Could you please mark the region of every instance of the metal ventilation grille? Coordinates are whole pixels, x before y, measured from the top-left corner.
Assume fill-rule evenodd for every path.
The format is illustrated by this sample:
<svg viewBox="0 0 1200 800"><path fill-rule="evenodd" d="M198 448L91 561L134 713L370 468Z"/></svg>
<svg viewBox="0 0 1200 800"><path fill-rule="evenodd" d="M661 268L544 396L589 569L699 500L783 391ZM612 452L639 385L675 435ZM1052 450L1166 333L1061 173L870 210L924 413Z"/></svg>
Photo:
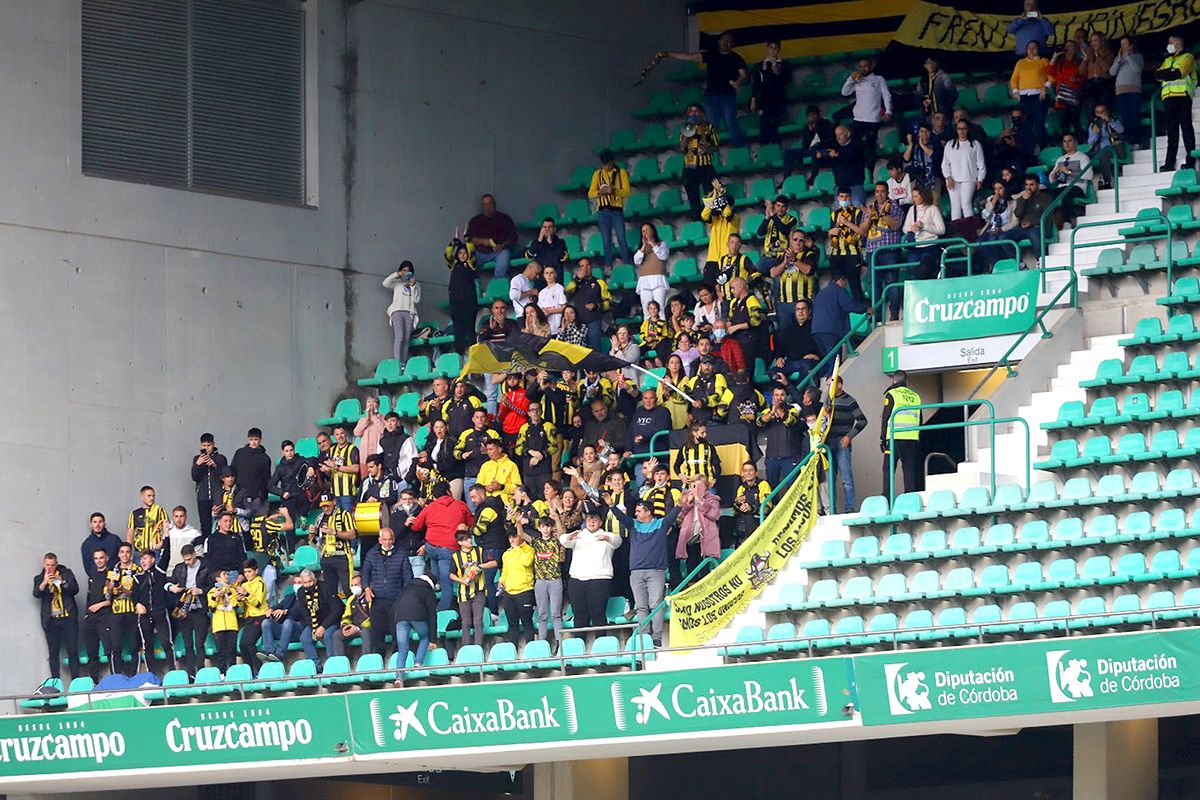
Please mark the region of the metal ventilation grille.
<svg viewBox="0 0 1200 800"><path fill-rule="evenodd" d="M83 168L87 174L295 204L304 202L304 13L299 0L83 0L82 70Z"/></svg>

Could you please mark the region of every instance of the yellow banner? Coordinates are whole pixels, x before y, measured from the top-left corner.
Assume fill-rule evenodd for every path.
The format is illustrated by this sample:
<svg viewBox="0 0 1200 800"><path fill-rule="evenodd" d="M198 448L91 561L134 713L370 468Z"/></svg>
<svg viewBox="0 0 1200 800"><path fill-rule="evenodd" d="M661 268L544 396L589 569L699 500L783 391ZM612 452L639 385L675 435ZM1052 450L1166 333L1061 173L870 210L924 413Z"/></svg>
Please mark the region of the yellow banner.
<svg viewBox="0 0 1200 800"><path fill-rule="evenodd" d="M795 480L757 530L730 556L702 580L671 597L670 642L672 647L696 646L710 640L753 600L780 572L793 554L797 552L816 522L818 477L822 459L815 456L810 458Z"/></svg>
<svg viewBox="0 0 1200 800"><path fill-rule="evenodd" d="M913 47L955 51L994 52L1012 52L1015 47L1015 39L1006 29L1015 16L1009 9L996 15L957 9L952 6L917 0L894 35L896 42ZM1139 35L1172 29L1195 21L1200 14L1200 0L1145 0L1141 2L1044 15L1055 27L1054 42L1065 42L1078 28L1101 33L1106 39L1115 40L1124 35Z"/></svg>

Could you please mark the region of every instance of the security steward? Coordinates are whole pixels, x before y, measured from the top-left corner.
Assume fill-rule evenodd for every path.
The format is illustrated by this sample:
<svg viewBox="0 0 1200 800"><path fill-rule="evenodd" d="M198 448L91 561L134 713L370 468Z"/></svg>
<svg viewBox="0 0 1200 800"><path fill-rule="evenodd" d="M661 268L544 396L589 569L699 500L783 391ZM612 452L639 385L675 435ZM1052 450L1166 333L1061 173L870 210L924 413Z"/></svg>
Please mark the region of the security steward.
<svg viewBox="0 0 1200 800"><path fill-rule="evenodd" d="M905 492L919 491L920 477L920 459L919 430L911 429L921 424L921 412L913 407L921 405L921 396L907 385L907 376L902 370L892 374L892 383L883 395L883 403L880 444L883 455L883 490L887 491L891 484L892 470L897 463L901 466ZM889 445L895 446L895 464L889 458Z"/></svg>

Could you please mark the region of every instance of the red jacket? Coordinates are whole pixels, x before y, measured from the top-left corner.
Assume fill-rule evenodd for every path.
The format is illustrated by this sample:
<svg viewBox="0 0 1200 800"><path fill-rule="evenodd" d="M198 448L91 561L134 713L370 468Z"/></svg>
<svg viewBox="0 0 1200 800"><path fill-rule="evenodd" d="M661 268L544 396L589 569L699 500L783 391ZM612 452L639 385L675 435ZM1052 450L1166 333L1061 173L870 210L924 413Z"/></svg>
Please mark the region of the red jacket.
<svg viewBox="0 0 1200 800"><path fill-rule="evenodd" d="M754 365L747 365L741 346L736 340L726 337L719 346L714 347L714 352L726 363L731 375L735 374L740 370L750 370Z"/></svg>
<svg viewBox="0 0 1200 800"><path fill-rule="evenodd" d="M475 520L467 505L448 494L435 499L420 512L410 523L411 528L418 531L426 530L426 543L439 547L455 549L457 545L455 536L459 525L464 524L468 529L474 526Z"/></svg>
<svg viewBox="0 0 1200 800"><path fill-rule="evenodd" d="M503 433L512 436L516 436L528 421L528 411L530 402L523 388L504 392L501 401L498 411L498 415Z"/></svg>

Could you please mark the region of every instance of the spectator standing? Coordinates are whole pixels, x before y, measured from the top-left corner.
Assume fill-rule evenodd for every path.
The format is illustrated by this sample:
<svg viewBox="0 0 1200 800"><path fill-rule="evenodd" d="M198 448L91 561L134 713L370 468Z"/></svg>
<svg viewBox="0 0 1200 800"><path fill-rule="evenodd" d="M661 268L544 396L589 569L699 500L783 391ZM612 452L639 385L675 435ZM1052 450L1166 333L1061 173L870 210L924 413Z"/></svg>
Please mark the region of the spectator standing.
<svg viewBox="0 0 1200 800"><path fill-rule="evenodd" d="M771 391L771 405L759 412L755 423L763 430L765 438L765 460L767 475L767 482L774 486L778 486L780 481L794 469L800 458L799 436L801 432L800 406L788 401L786 386L776 384Z"/></svg>
<svg viewBox="0 0 1200 800"><path fill-rule="evenodd" d="M430 575L422 575L405 585L402 592L395 602L392 614L395 619L395 640L397 645L398 663L401 667L406 664L411 633L415 632L419 638L413 660L413 667L423 666L432 638L437 635L437 616L438 606L435 583ZM403 685L403 672L399 672L396 684ZM383 640L381 631L377 638Z"/></svg>
<svg viewBox="0 0 1200 800"><path fill-rule="evenodd" d="M561 452L562 442L556 427L542 417L542 402L530 402L528 408L528 420L520 429L514 449L514 453L520 460L518 469L526 484L538 495L542 494L543 487L552 477L557 468L557 458Z"/></svg>
<svg viewBox="0 0 1200 800"><path fill-rule="evenodd" d="M524 308L522 332L546 338L551 337L551 329L549 323L545 314L540 307L535 304L531 303Z"/></svg>
<svg viewBox="0 0 1200 800"><path fill-rule="evenodd" d="M853 205L857 208L864 204L865 196L863 185L864 170L868 167L864 146L861 141L852 138L851 128L839 124L835 130L835 138L829 147L814 153L814 164L826 165L830 168L836 184L840 187L846 187Z"/></svg>
<svg viewBox="0 0 1200 800"><path fill-rule="evenodd" d="M721 512L720 498L713 492L709 491L711 480L701 475L695 475L689 481L688 490L681 494L679 507L681 511L680 530L674 554L676 559L686 559L688 572L695 570L705 558L720 559L720 542L718 522ZM701 578L711 570L711 566L698 573L696 577Z"/></svg>
<svg viewBox="0 0 1200 800"><path fill-rule="evenodd" d="M1073 40L1068 40L1061 51L1055 53L1051 60L1047 73L1055 83L1055 97L1054 106L1059 116L1062 134L1071 133L1078 139L1084 138L1080 117L1082 92L1085 77L1082 68L1082 59L1078 44Z"/></svg>
<svg viewBox="0 0 1200 800"><path fill-rule="evenodd" d="M359 455L360 478L365 478L367 474L367 458L380 452L380 442L385 430L384 417L379 412L379 399L375 395L367 398L365 405L365 413L355 424L353 432L354 436L359 439L358 451Z"/></svg>
<svg viewBox="0 0 1200 800"><path fill-rule="evenodd" d="M1050 21L1041 16L1037 0L1024 0L1023 13L1009 23L1006 30L1015 37L1016 43L1014 52L1018 59L1028 52L1028 46L1033 43L1038 49L1039 54L1046 52L1048 39L1054 35L1054 26Z"/></svg>
<svg viewBox="0 0 1200 800"><path fill-rule="evenodd" d="M494 558L486 558L483 549L474 543L469 531L461 531L456 534L457 549L452 556L452 570L448 576L457 586L456 592L463 645L474 644L482 646L484 625L483 612L488 592L484 571L497 569L498 561Z"/></svg>
<svg viewBox="0 0 1200 800"><path fill-rule="evenodd" d="M91 516L89 522L89 532L81 546L81 556L86 576L91 577L96 571L93 555L96 550L101 550L105 553L107 561L115 561L118 548L122 544L122 539L107 529L104 515L95 511Z"/></svg>
<svg viewBox="0 0 1200 800"><path fill-rule="evenodd" d="M245 496L248 500L265 502L272 468L270 456L262 445L262 431L255 426L247 430L247 444L236 451L230 464L240 495Z"/></svg>
<svg viewBox="0 0 1200 800"><path fill-rule="evenodd" d="M491 311L477 337L479 342L503 341L519 329L518 323L509 316L507 303L502 300L494 300L491 305ZM496 373L484 378L485 388L486 408L490 414L496 414L498 410L499 386L503 379L502 374Z"/></svg>
<svg viewBox="0 0 1200 800"><path fill-rule="evenodd" d="M61 652L65 648L72 679L81 676L78 635L79 631L79 616L76 599L80 587L72 570L58 562L57 555L51 552L43 557L42 570L33 577L33 596L40 601L41 626L47 643L49 674L52 678L61 678Z"/></svg>
<svg viewBox="0 0 1200 800"><path fill-rule="evenodd" d="M351 513L357 500L360 478L360 449L349 439L347 424L339 423L333 427L333 442L328 455L321 464L321 470L326 473L330 491L340 509Z"/></svg>
<svg viewBox="0 0 1200 800"><path fill-rule="evenodd" d="M786 91L791 84L791 69L780 57L781 43L776 40L766 42L766 57L756 68L752 76L752 92L750 102L750 111L760 115L760 144L780 143L779 128L783 119L787 103Z"/></svg>
<svg viewBox="0 0 1200 800"><path fill-rule="evenodd" d="M1093 31L1089 38L1089 47L1083 57L1082 67L1085 79L1083 90L1083 96L1087 102L1087 113L1094 116L1096 104L1110 105L1113 101L1114 80L1110 73L1114 62L1114 57L1108 42L1100 33Z"/></svg>
<svg viewBox="0 0 1200 800"><path fill-rule="evenodd" d="M213 660L215 666L224 674L235 661L236 646L239 628L238 611L239 604L237 593L232 584L237 572L233 570L218 570L214 586L208 591L207 600L212 616L211 630L216 651Z"/></svg>
<svg viewBox="0 0 1200 800"><path fill-rule="evenodd" d="M578 317L578 321L587 331L586 346L594 350L599 350L602 333L602 318L611 306L611 296L606 282L593 276L590 258L581 258L572 281L567 285L565 291L570 300Z"/></svg>
<svg viewBox="0 0 1200 800"><path fill-rule="evenodd" d="M917 277L922 280L932 278L938 274L941 246L933 243L946 233L946 225L940 209L932 199L931 193L923 187L915 187L913 193L914 204L910 209L906 217L903 232L911 235L919 262ZM906 258L912 259L911 251Z"/></svg>
<svg viewBox="0 0 1200 800"><path fill-rule="evenodd" d="M917 95L921 98L923 119L937 112L950 113L953 109L957 97L957 91L953 81L945 71L939 67L937 60L929 56L924 63L924 72L917 81Z"/></svg>
<svg viewBox="0 0 1200 800"><path fill-rule="evenodd" d="M348 510L335 506L334 498L328 494L322 494L317 501L322 513L310 528L309 540L318 547L322 581L332 594L344 596L349 594L350 578L353 572L353 552L357 532L353 518Z"/></svg>
<svg viewBox="0 0 1200 800"><path fill-rule="evenodd" d="M307 492L315 483L315 470L312 461L296 454L294 442L285 439L281 446L281 459L277 464L270 482L269 490L281 498L281 505L287 508L293 520L297 520L310 510L310 501ZM177 563L173 544L172 551L172 563ZM387 424L385 420L385 437Z"/></svg>
<svg viewBox="0 0 1200 800"><path fill-rule="evenodd" d="M569 594L574 615L574 628L586 628L605 625L607 621L606 610L613 576L612 559L613 552L621 545L621 536L602 530L602 515L596 511L588 511L585 515L584 528L560 534L560 543L571 552Z"/></svg>
<svg viewBox="0 0 1200 800"><path fill-rule="evenodd" d="M952 220L974 216L973 198L976 191L982 188L987 169L982 147L972 135L970 123L964 119L956 123L956 138L944 148L942 168L950 198Z"/></svg>
<svg viewBox="0 0 1200 800"><path fill-rule="evenodd" d="M852 470L852 439L866 427L868 422L856 400L844 390L843 383L840 379L836 383L832 399L833 415L826 441L834 467L835 480L840 480L843 488L843 513L851 513L857 510L854 476ZM830 502L831 510L836 504L836 489L830 486Z"/></svg>
<svg viewBox="0 0 1200 800"><path fill-rule="evenodd" d="M633 253L633 262L637 267L637 280L636 289L641 305L643 318L649 316L648 306L650 302L657 302L660 309L665 305L669 288L669 284L666 274L666 264L669 254L669 248L666 242L661 241L654 224L646 223L641 226L641 244L637 251Z"/></svg>
<svg viewBox="0 0 1200 800"><path fill-rule="evenodd" d="M731 283L734 278L741 278L749 283L757 274L755 266L747 256L741 252L742 238L737 232L730 232L726 238L726 249L717 259L706 264L705 282L715 284L726 301L732 299L732 287Z"/></svg>
<svg viewBox="0 0 1200 800"><path fill-rule="evenodd" d="M489 193L481 196L481 212L469 220L464 236L475 246L475 264L480 265L493 263L495 277L507 277L511 256L510 249L517 241L516 227L512 219L505 213L498 211L495 197Z"/></svg>
<svg viewBox="0 0 1200 800"><path fill-rule="evenodd" d="M891 383L883 398L880 445L883 456L883 474L882 491L887 492L893 488L894 469L897 464L901 465L905 492L915 492L921 489L922 466L919 441L920 431L912 428L921 424L921 413L917 406L921 405L921 396L907 385L907 375L902 371L893 372ZM894 462L891 458L891 444L895 447ZM890 494L893 499L899 491Z"/></svg>
<svg viewBox="0 0 1200 800"><path fill-rule="evenodd" d="M537 612L537 638L547 640L548 617L553 627L556 646L562 639L563 627L562 613L563 597L562 565L565 557L565 550L554 532L554 521L547 517L540 517L537 522L538 537L531 537L525 532L524 525L519 519L515 522L517 530L530 544L534 552L533 566L535 605Z"/></svg>
<svg viewBox="0 0 1200 800"><path fill-rule="evenodd" d="M501 557L501 570L498 577L500 600L508 622L507 640L515 645L532 639L534 635L533 623L534 605L534 575L535 551L520 531L513 529L508 532L508 545Z"/></svg>
<svg viewBox="0 0 1200 800"><path fill-rule="evenodd" d="M524 317L524 311L527 305L537 305L539 292L534 282L540 277L541 267L536 261L529 261L521 271L514 274L510 281L509 296L515 315L519 319Z"/></svg>
<svg viewBox="0 0 1200 800"><path fill-rule="evenodd" d="M152 486L143 486L140 491L141 504L130 513L128 520L126 539L138 553L145 550L161 550L166 532L169 525L168 515L163 507L156 502L156 492Z"/></svg>
<svg viewBox="0 0 1200 800"><path fill-rule="evenodd" d="M848 186L838 186L835 203L831 218L828 239L828 254L831 274L845 277L851 293L856 301L864 301L861 279L863 240L868 228L868 222L861 202L853 204L853 193Z"/></svg>
<svg viewBox="0 0 1200 800"><path fill-rule="evenodd" d="M396 547L395 532L390 528L380 528L377 546L371 549L363 559L361 573L363 593L370 608L370 627L381 634L374 636L371 643L375 652L386 656L385 634L396 626L395 605L404 587L413 580L413 570L407 554ZM402 640L397 639L398 651Z"/></svg>
<svg viewBox="0 0 1200 800"><path fill-rule="evenodd" d="M411 337L419 321L418 308L421 298L421 285L415 280L413 263L404 259L396 271L383 279L382 286L393 291L393 299L387 310L388 318L393 331L393 356L402 367L408 359Z"/></svg>
<svg viewBox="0 0 1200 800"><path fill-rule="evenodd" d="M217 451L213 434L204 432L200 438L200 452L193 460L191 466L191 478L195 486L195 494L201 534L206 537L212 530L212 508L219 503L221 491L220 475L228 466L227 458ZM90 566L90 555L83 563Z"/></svg>
<svg viewBox="0 0 1200 800"><path fill-rule="evenodd" d="M1029 41L1024 48L1024 57L1019 59L1014 66L1009 83L1011 92L1018 102L1027 126L1027 134L1022 144L1032 155L1033 145L1045 137L1046 106L1047 90L1053 85L1049 70L1050 62L1042 56L1039 44L1034 41Z"/></svg>
<svg viewBox="0 0 1200 800"><path fill-rule="evenodd" d="M788 248L790 238L798 223L797 217L788 212L789 200L786 195L779 195L773 200L764 200L764 216L757 230L757 235L763 240L762 255L755 265L756 271L765 275L784 258L785 252Z"/></svg>
<svg viewBox="0 0 1200 800"><path fill-rule="evenodd" d="M655 614L651 621L651 633L654 646L662 646L663 610L658 608L664 597L666 588L665 575L669 564L668 535L683 506L674 506L661 517L655 517L649 504L640 500L634 507L632 516L614 504L606 504L605 509L615 520L629 547L629 575L637 622L642 625L654 608Z"/></svg>
<svg viewBox="0 0 1200 800"><path fill-rule="evenodd" d="M444 255L450 274L447 291L454 336L454 348L461 355L465 355L471 344L475 341L476 319L479 310L477 292L477 272L475 247L459 238L459 232L456 228L455 237L445 249Z"/></svg>
<svg viewBox="0 0 1200 800"><path fill-rule="evenodd" d="M204 663L206 642L209 628L209 618L204 598L213 581L204 562L196 555L193 546L182 547L182 560L173 569L169 580L165 586L166 591L176 596L175 606L172 611L182 635L184 650L184 662L189 674L193 676Z"/></svg>
<svg viewBox="0 0 1200 800"><path fill-rule="evenodd" d="M683 154L684 160L682 179L693 217L699 216L702 208L703 198L707 188L716 177L712 159L719 146L719 139L715 126L706 120L704 110L695 103L688 107L685 122L680 134L679 149Z"/></svg>
<svg viewBox="0 0 1200 800"><path fill-rule="evenodd" d="M135 589L134 595L139 637L144 652L145 664L149 670L153 651L152 645L156 633L160 642L171 644L163 648L165 669L176 669L174 646L176 627L173 623L170 612L175 606L175 599L165 588L168 578L165 572L157 565L155 554L151 551L144 551L139 558L141 570Z"/></svg>
<svg viewBox="0 0 1200 800"><path fill-rule="evenodd" d="M561 328L563 311L567 303L565 288L559 281L558 267L554 266L543 266L542 275L546 285L538 292L537 301L537 306L545 314L551 336L558 333Z"/></svg>
<svg viewBox="0 0 1200 800"><path fill-rule="evenodd" d="M410 518L406 523L413 531L425 531L425 555L429 562L430 571L441 589L440 610L451 609L455 590L450 577L452 566L451 556L457 547L456 532L465 531L470 541L469 529L476 521L465 503L452 497L446 484L440 481L432 489L433 500L425 506L415 518Z"/></svg>
<svg viewBox="0 0 1200 800"><path fill-rule="evenodd" d="M588 195L596 204L597 223L602 241L602 253L603 265L610 270L613 263L613 250L612 241L615 236L619 253L625 265L631 263L632 257L625 230L624 204L630 193L630 183L627 171L616 163L612 151L605 149L599 155L601 165L592 175Z"/></svg>
<svg viewBox="0 0 1200 800"><path fill-rule="evenodd" d="M182 548L187 545L193 544L198 540L202 540L202 534L188 523L186 507L179 505L172 510L172 523L165 536L164 555L160 563L161 568L165 570L172 564L179 563L182 559Z"/></svg>
<svg viewBox="0 0 1200 800"><path fill-rule="evenodd" d="M110 667L114 669L118 658L111 658L112 654L121 652L116 631L112 624L111 602L108 585L109 577L109 561L105 550L96 547L89 560L91 566L85 598L85 612L82 622L83 643L88 657L88 671L94 681L99 681L101 673L100 646L102 641L105 650L110 656Z"/></svg>
<svg viewBox="0 0 1200 800"><path fill-rule="evenodd" d="M1174 35L1169 37L1166 48L1167 56L1153 76L1161 83L1160 95L1163 104L1167 137L1167 151L1161 171L1172 171L1176 169L1179 139L1182 134L1184 149L1184 169L1194 167L1192 152L1196 147L1192 115L1192 104L1197 84L1197 75L1194 57L1185 50L1182 37Z"/></svg>
<svg viewBox="0 0 1200 800"><path fill-rule="evenodd" d="M796 164L801 163L805 159L815 159L815 154L830 147L835 141L835 133L833 123L822 117L818 105L809 105L806 110L806 123L800 134L800 146L784 151L782 172L785 178L790 176ZM810 168L809 177L810 182L815 178L817 171L815 160Z"/></svg>
<svg viewBox="0 0 1200 800"><path fill-rule="evenodd" d="M616 329L610 345L610 355L636 365L641 357L640 347L633 339L630 329L627 325L620 325ZM638 374L636 370L631 367L626 367L621 370L621 374L628 380L636 381Z"/></svg>
<svg viewBox="0 0 1200 800"><path fill-rule="evenodd" d="M912 202L911 198L912 182L911 176L905 170L904 164L901 159L893 157L888 162L887 166L888 178L886 182L889 197L899 208L901 221Z"/></svg>
<svg viewBox="0 0 1200 800"><path fill-rule="evenodd" d="M765 317L762 305L758 298L750 292L747 281L739 277L731 280L732 296L728 304L727 323L725 329L727 333L741 348L745 363L753 367L758 350L758 341L762 333L762 327Z"/></svg>
<svg viewBox="0 0 1200 800"><path fill-rule="evenodd" d="M821 349L822 353L827 354L837 347L850 331L849 313L867 313L868 307L865 302L854 299L847 289L847 275L835 272L830 282L816 294L813 300L813 313L812 334Z"/></svg>
<svg viewBox="0 0 1200 800"><path fill-rule="evenodd" d="M525 256L530 259L539 263L543 268L552 267L560 271L568 256L566 244L564 240L556 235L556 225L553 218L547 217L542 220L537 237L528 244L525 251Z"/></svg>
<svg viewBox="0 0 1200 800"><path fill-rule="evenodd" d="M1116 108L1124 129L1127 141L1136 147L1141 144L1142 86L1142 75L1144 68L1144 58L1137 50L1134 40L1129 36L1121 36L1118 51L1110 68L1110 74L1115 80L1114 88Z"/></svg>
<svg viewBox="0 0 1200 800"><path fill-rule="evenodd" d="M706 66L706 83L704 93L704 108L708 118L712 120L715 126L724 121L734 146L742 146L746 144L744 136L737 123L737 90L749 77L745 61L733 49L733 36L727 32L718 37L714 46L701 53L690 53L670 52L668 56L676 59L702 63Z"/></svg>
<svg viewBox="0 0 1200 800"><path fill-rule="evenodd" d="M931 190L936 202L940 201L942 178L941 165L943 149L941 143L934 138L931 127L922 122L917 129L916 135L908 134L908 141L902 156L906 171L911 178L913 187L923 186Z"/></svg>
<svg viewBox="0 0 1200 800"><path fill-rule="evenodd" d="M856 98L853 107L853 137L861 150L864 164L873 171L877 152L877 136L881 123L890 121L892 114L892 98L886 82L881 76L874 74L874 62L867 57L858 61L858 69L847 78L841 89L842 96ZM861 177L856 183L861 184Z"/></svg>
<svg viewBox="0 0 1200 800"><path fill-rule="evenodd" d="M802 230L793 230L789 236L787 248L777 263L770 268L770 276L774 279L776 296L776 341L780 341L795 325L794 309L797 305L813 298L816 282L816 272L819 261L819 254L809 235Z"/></svg>
<svg viewBox="0 0 1200 800"><path fill-rule="evenodd" d="M899 318L901 302L901 289L897 286L886 288L898 281L899 274L894 265L901 263L901 248L892 246L900 244L902 237L903 216L901 206L889 197L888 183L876 182L873 198L864 209L867 225L864 247L864 260L867 267L872 293L868 300L873 306L879 294L887 288L888 304L893 321Z"/></svg>
<svg viewBox="0 0 1200 800"><path fill-rule="evenodd" d="M713 264L719 261L727 250L729 237L740 232L740 217L735 213L733 201L727 194L726 187L715 177L712 182L712 192L704 197L704 207L700 213L700 219L709 224L709 239L707 257L704 269L707 277L713 268Z"/></svg>

